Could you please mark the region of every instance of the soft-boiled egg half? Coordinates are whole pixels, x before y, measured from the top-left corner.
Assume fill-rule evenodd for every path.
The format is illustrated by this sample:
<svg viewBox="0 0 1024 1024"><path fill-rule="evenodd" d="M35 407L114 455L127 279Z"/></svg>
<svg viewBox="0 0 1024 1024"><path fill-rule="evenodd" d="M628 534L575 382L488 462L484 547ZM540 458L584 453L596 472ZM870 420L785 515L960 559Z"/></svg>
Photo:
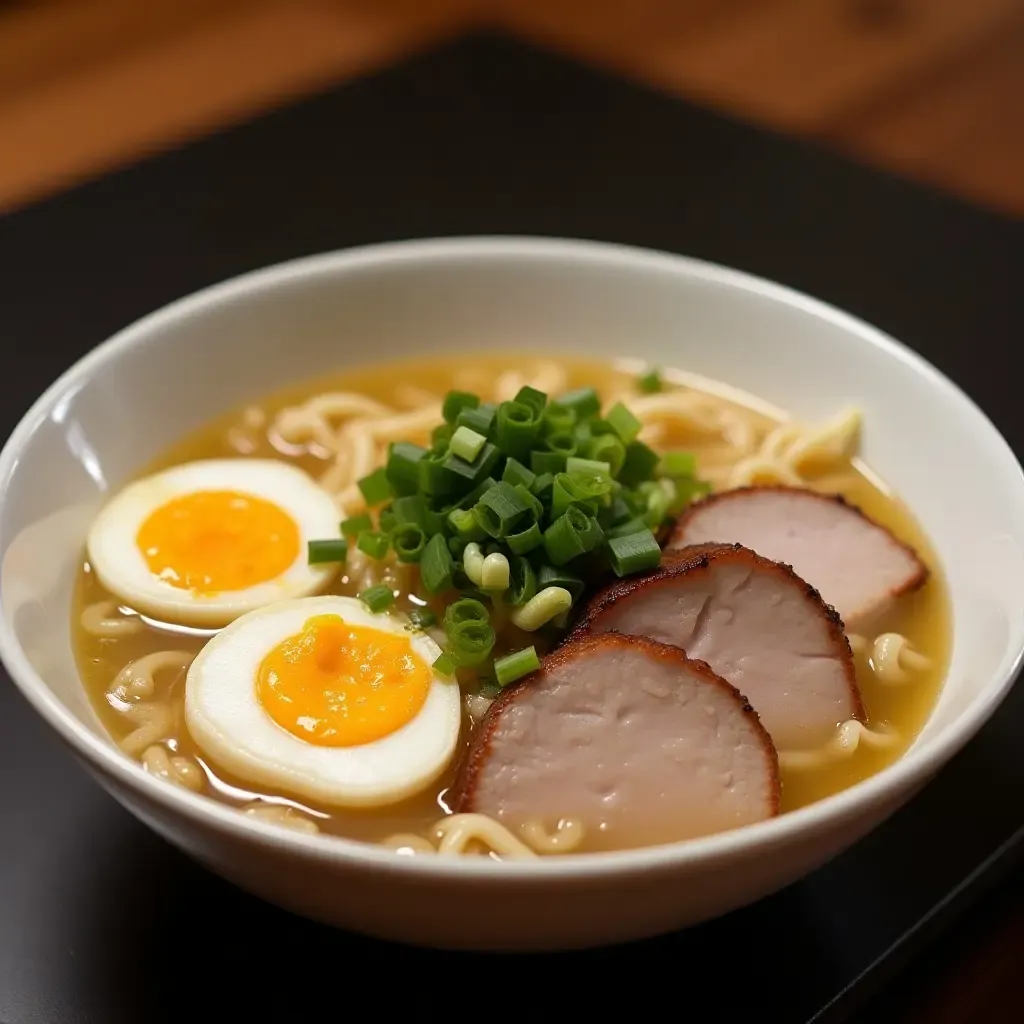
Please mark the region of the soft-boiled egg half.
<svg viewBox="0 0 1024 1024"><path fill-rule="evenodd" d="M334 595L292 600L247 613L210 640L192 664L186 679L185 714L190 736L213 762L245 781L334 806L371 807L400 802L433 782L451 761L457 748L461 719L458 683L435 673L431 665L441 652L435 642L392 613L373 614L359 600Z"/></svg>
<svg viewBox="0 0 1024 1024"><path fill-rule="evenodd" d="M206 459L181 465L129 484L104 507L92 526L87 542L88 561L103 586L133 609L160 620L183 625L219 627L256 608L289 598L322 592L337 568L333 565L307 565L308 540L338 534L338 512L333 498L302 470L271 459Z"/></svg>

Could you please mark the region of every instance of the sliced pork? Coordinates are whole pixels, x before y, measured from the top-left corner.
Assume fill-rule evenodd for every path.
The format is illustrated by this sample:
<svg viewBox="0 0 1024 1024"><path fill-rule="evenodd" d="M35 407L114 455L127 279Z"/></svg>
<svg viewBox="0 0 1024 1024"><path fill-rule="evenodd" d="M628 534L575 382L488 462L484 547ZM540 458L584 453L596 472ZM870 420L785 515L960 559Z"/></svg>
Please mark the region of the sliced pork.
<svg viewBox="0 0 1024 1024"><path fill-rule="evenodd" d="M812 587L785 565L773 562L742 546L705 544L666 555L661 568L644 576L625 579L610 586L590 601L573 636L614 632L646 637L682 648L690 657L702 660L749 699L779 751L819 746L833 737L839 722L863 718L852 653L838 616Z"/></svg>
<svg viewBox="0 0 1024 1024"><path fill-rule="evenodd" d="M687 658L681 650L641 638L608 635L581 637L546 657L539 671L503 691L493 703L474 738L453 790L454 810L489 814L510 828L535 820L550 829L563 817L580 820L591 848L618 848L668 842L713 833L765 819L777 814L779 799L778 759L770 738L745 698L704 664Z"/></svg>
<svg viewBox="0 0 1024 1024"><path fill-rule="evenodd" d="M766 486L736 489L711 496L689 507L676 523L667 546L674 549L705 542L739 542L767 558L787 564L822 593L824 600L836 608L847 628L853 629L877 615L895 598L924 584L929 572L915 551L840 497L799 488Z"/></svg>

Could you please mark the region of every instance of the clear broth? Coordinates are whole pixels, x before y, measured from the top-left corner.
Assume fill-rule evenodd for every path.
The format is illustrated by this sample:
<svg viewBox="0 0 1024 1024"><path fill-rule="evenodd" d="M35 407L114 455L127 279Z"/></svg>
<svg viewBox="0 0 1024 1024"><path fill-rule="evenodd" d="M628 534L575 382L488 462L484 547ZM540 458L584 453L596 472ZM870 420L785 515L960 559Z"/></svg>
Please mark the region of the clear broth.
<svg viewBox="0 0 1024 1024"><path fill-rule="evenodd" d="M872 775L899 758L913 742L933 708L948 666L952 636L950 602L937 559L923 531L903 504L855 459L808 485L844 496L916 549L933 573L922 589L901 599L879 624L878 632L901 632L931 665L903 686L881 684L863 656L857 658L857 676L871 728L892 727L900 741L883 749L862 743L851 756L822 767L782 770L782 811L794 810L840 791ZM343 811L301 803L279 793L255 789L208 762L192 742L179 713L176 733L165 743L169 750L197 759L207 776L206 794L237 807L258 800L291 806L315 819L321 831L367 841L381 841L396 832L426 834L446 808L444 795L452 780L452 768L434 786L406 803L372 811ZM119 741L134 728L106 699L111 681L127 663L143 655L167 649L200 650L211 633L146 620L144 631L120 638L97 638L81 627L82 612L88 605L112 598L83 562L76 584L73 611L74 651L86 691L103 725ZM459 371L466 372L465 356L414 361L358 369L289 389L256 403L271 419L278 410L326 391L352 391L392 404L403 387L444 395ZM234 410L182 440L146 469L147 473L197 459L240 456L240 442L249 456L283 458L319 477L328 464L323 453L274 446L263 431L246 431L242 410ZM603 395L628 387L634 375L624 366L559 358L571 387L592 385ZM705 391L741 410L766 430L781 421L772 409L755 398L679 372L666 375L667 380ZM484 383L511 369L526 372L535 361L527 357L472 357L470 365ZM694 450L700 463L721 454L721 441L709 443L684 431L670 431L659 446ZM334 592L354 594L354 583L342 576ZM585 839L582 849L600 849L600 834ZM474 724L466 714L462 735L466 743ZM173 695L181 700L184 679L175 681Z"/></svg>

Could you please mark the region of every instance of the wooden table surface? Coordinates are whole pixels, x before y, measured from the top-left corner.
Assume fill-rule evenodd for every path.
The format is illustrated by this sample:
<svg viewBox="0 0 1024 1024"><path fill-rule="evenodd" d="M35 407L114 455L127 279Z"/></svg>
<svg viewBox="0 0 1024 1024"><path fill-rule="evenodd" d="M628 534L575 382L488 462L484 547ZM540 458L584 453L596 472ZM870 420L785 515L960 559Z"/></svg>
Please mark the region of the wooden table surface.
<svg viewBox="0 0 1024 1024"><path fill-rule="evenodd" d="M705 104L791 134L812 137L856 157L1014 216L1024 215L1024 0L370 0L0 0L0 212L310 91L397 60L410 51L475 25L489 23ZM893 986L864 1019L907 1022L1018 1021L1024 1019L1024 879L1005 887Z"/></svg>

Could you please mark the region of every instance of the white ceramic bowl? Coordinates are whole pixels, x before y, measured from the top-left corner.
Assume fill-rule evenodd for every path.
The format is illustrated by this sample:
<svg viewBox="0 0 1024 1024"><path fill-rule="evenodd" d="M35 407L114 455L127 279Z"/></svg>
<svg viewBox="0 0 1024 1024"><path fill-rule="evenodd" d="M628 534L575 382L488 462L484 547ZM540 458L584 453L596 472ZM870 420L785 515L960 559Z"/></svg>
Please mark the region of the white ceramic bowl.
<svg viewBox="0 0 1024 1024"><path fill-rule="evenodd" d="M801 877L853 843L901 805L972 737L1009 691L1024 649L1024 481L1019 463L994 427L963 393L918 356L857 319L787 289L703 262L615 246L565 241L508 238L429 241L372 247L300 260L245 276L175 303L123 331L69 370L30 410L0 455L0 551L2 555L0 654L28 701L121 803L170 842L252 893L308 916L386 938L447 947L534 949L596 945L678 929L757 899ZM710 838L637 851L499 864L482 859L400 858L370 845L274 830L201 796L166 786L116 750L92 713L73 665L69 635L71 587L88 523L106 496L176 438L229 407L293 382L355 364L434 350L510 350L521 347L605 358L629 356L682 367L747 390L802 417L824 418L849 401L865 410L864 455L910 504L940 552L954 601L955 639L951 670L937 707L918 741L899 763L837 796L770 821Z"/></svg>

